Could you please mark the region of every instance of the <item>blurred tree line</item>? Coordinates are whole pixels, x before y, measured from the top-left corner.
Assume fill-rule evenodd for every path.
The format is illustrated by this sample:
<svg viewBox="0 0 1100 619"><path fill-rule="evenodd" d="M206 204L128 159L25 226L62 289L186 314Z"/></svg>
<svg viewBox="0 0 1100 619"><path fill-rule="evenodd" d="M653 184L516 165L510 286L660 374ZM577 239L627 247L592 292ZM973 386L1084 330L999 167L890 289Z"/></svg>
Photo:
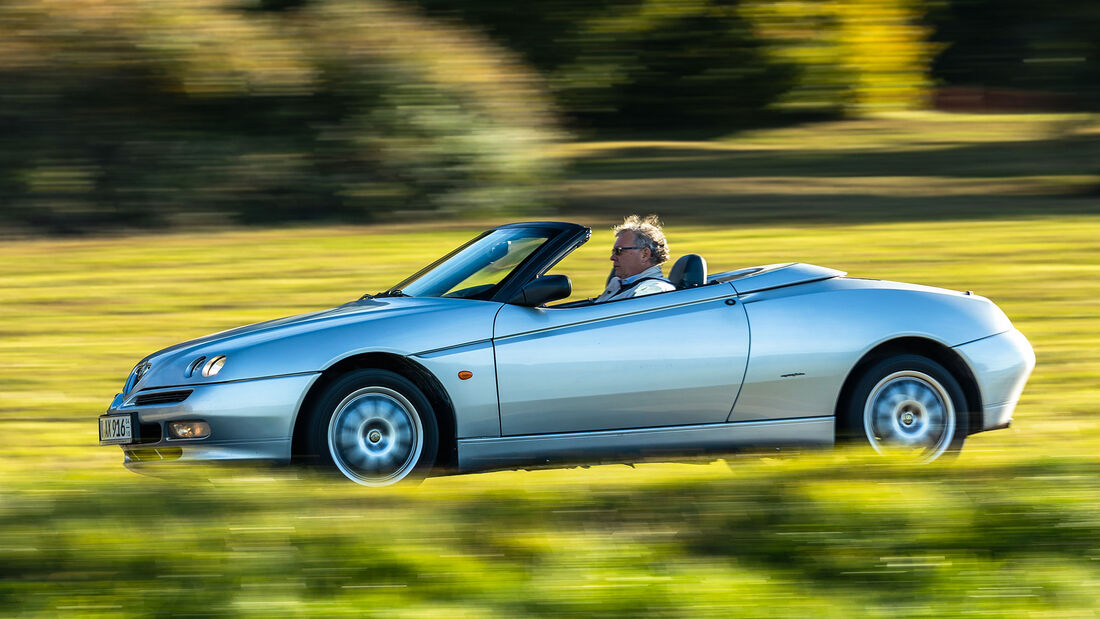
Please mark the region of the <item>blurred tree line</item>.
<svg viewBox="0 0 1100 619"><path fill-rule="evenodd" d="M1100 104L1100 8L1094 0L1049 0L1039 3L1029 0L936 0L930 2L927 20L933 27L933 42L942 50L934 60L930 70L940 84L1007 89L1062 95L1062 108L1096 110Z"/></svg>
<svg viewBox="0 0 1100 619"><path fill-rule="evenodd" d="M492 0L417 0L431 15L454 17L483 28L496 40L519 53L546 78L559 106L568 119L581 126L636 128L701 128L719 132L774 121L776 113L838 114L873 107L921 107L928 87L927 67L935 52L921 23L924 2L917 0L603 0L562 0L533 3L519 11L509 3Z"/></svg>
<svg viewBox="0 0 1100 619"><path fill-rule="evenodd" d="M289 12L228 0L9 0L0 4L0 216L9 225L66 233L104 226L156 227L194 223L265 222L324 218L359 222L381 213L401 210L477 214L538 205L555 164L545 151L557 138L556 119L536 73L471 30L428 20L396 5L370 0L320 2Z"/></svg>
<svg viewBox="0 0 1100 619"><path fill-rule="evenodd" d="M1055 0L1057 17L1044 18L1021 0L557 0L522 4L492 0L418 0L401 4L374 0L8 0L0 4L0 225L68 233L103 226L166 226L202 222L266 222L311 219L362 221L393 212L450 215L533 213L545 205L560 163L552 148L568 131L682 129L724 132L794 114L845 114L874 109L923 107L935 76L952 83L988 83L1057 90L1097 77L1093 9L1082 0Z"/></svg>

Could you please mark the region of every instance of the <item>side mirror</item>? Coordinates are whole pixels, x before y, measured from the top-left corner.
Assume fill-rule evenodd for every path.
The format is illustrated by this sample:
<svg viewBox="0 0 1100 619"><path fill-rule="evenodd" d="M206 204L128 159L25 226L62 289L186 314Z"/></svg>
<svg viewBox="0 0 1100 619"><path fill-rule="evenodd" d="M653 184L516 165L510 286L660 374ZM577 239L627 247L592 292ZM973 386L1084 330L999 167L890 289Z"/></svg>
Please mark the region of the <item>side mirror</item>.
<svg viewBox="0 0 1100 619"><path fill-rule="evenodd" d="M489 256L490 262L495 262L508 255L511 249L511 241L502 241L492 247L489 252Z"/></svg>
<svg viewBox="0 0 1100 619"><path fill-rule="evenodd" d="M556 274L538 277L528 283L514 296L509 300L509 304L534 307L553 301L568 297L572 291L571 280L565 275Z"/></svg>

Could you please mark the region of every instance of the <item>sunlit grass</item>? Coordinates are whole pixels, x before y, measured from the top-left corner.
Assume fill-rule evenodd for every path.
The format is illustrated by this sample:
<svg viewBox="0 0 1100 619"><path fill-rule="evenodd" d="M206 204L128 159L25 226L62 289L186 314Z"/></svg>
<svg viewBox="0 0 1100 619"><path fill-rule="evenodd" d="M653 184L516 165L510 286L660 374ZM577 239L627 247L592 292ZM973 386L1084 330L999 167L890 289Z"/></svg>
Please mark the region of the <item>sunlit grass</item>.
<svg viewBox="0 0 1100 619"><path fill-rule="evenodd" d="M712 271L796 260L830 266L857 275L974 291L995 300L1033 343L1039 361L1009 430L975 435L955 462L912 468L856 452L742 454L691 464L649 463L431 478L419 486L371 490L290 467L219 469L182 467L162 481L125 472L118 448L96 446L96 420L137 360L158 348L233 326L333 306L388 287L495 222L220 231L147 237L6 241L0 248L0 609L3 616L89 615L484 617L633 616L953 616L962 614L1092 616L1100 601L1100 328L1100 210L1095 199L1078 197L1075 208L1039 209L1051 196L1029 194L1023 207L921 219L919 212L896 218L888 188L922 191L920 178L874 180L885 193L863 198L874 217L825 221L781 216L800 187L756 188L769 195L770 216L733 225L701 225L705 217L666 217L673 255L704 254ZM568 215L594 227L593 239L554 270L571 276L578 299L602 290L617 206ZM961 125L927 127L942 138L964 127L959 143L1040 139L1056 118L1029 124L1003 118L984 128L975 116ZM857 193L871 187L845 161L807 177L801 188L809 200L848 178ZM635 183L627 173L610 191L636 212L662 211L653 184ZM753 137L798 155L799 139L786 130ZM945 195L970 186L995 193L1004 187L991 180L948 179ZM896 148L921 132L892 125ZM846 136L840 125L822 128L825 141ZM714 180L719 189L736 191L738 178ZM1039 172L1014 180L1034 188Z"/></svg>
<svg viewBox="0 0 1100 619"><path fill-rule="evenodd" d="M32 481L6 479L0 497L0 601L29 616L84 612L112 616L171 614L274 616L577 616L632 615L750 616L955 615L968 611L1086 613L1098 604L1097 461L1082 457L1054 457L1027 450L1008 459L910 469L862 453L804 454L787 460L744 456L729 464L616 466L430 479L420 486L371 490L289 469L191 470L163 482L100 471L41 474Z"/></svg>

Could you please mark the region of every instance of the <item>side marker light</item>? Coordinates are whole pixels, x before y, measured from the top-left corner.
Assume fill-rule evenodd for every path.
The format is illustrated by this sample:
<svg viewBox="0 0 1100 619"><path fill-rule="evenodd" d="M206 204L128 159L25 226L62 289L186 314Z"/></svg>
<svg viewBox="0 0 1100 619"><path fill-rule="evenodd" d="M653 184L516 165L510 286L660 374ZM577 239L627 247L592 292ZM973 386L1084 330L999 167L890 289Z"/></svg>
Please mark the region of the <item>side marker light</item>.
<svg viewBox="0 0 1100 619"><path fill-rule="evenodd" d="M467 380L473 377L473 373L469 371L464 370L459 372L458 373L458 377L462 380Z"/></svg>

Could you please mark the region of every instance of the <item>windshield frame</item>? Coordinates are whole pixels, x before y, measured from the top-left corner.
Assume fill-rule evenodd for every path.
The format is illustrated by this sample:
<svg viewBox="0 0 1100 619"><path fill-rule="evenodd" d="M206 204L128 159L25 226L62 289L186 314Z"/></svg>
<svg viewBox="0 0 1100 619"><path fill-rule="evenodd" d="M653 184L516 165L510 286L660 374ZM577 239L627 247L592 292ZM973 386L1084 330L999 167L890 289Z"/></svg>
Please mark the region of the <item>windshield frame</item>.
<svg viewBox="0 0 1100 619"><path fill-rule="evenodd" d="M496 301L504 303L510 299L530 281L544 273L563 258L590 238L591 230L581 225L563 222L548 222L544 221L507 224L483 232L377 296L403 296L403 288L443 265L474 243L499 230L516 229L536 229L546 234L547 239L516 266L498 283L481 293L463 299Z"/></svg>

